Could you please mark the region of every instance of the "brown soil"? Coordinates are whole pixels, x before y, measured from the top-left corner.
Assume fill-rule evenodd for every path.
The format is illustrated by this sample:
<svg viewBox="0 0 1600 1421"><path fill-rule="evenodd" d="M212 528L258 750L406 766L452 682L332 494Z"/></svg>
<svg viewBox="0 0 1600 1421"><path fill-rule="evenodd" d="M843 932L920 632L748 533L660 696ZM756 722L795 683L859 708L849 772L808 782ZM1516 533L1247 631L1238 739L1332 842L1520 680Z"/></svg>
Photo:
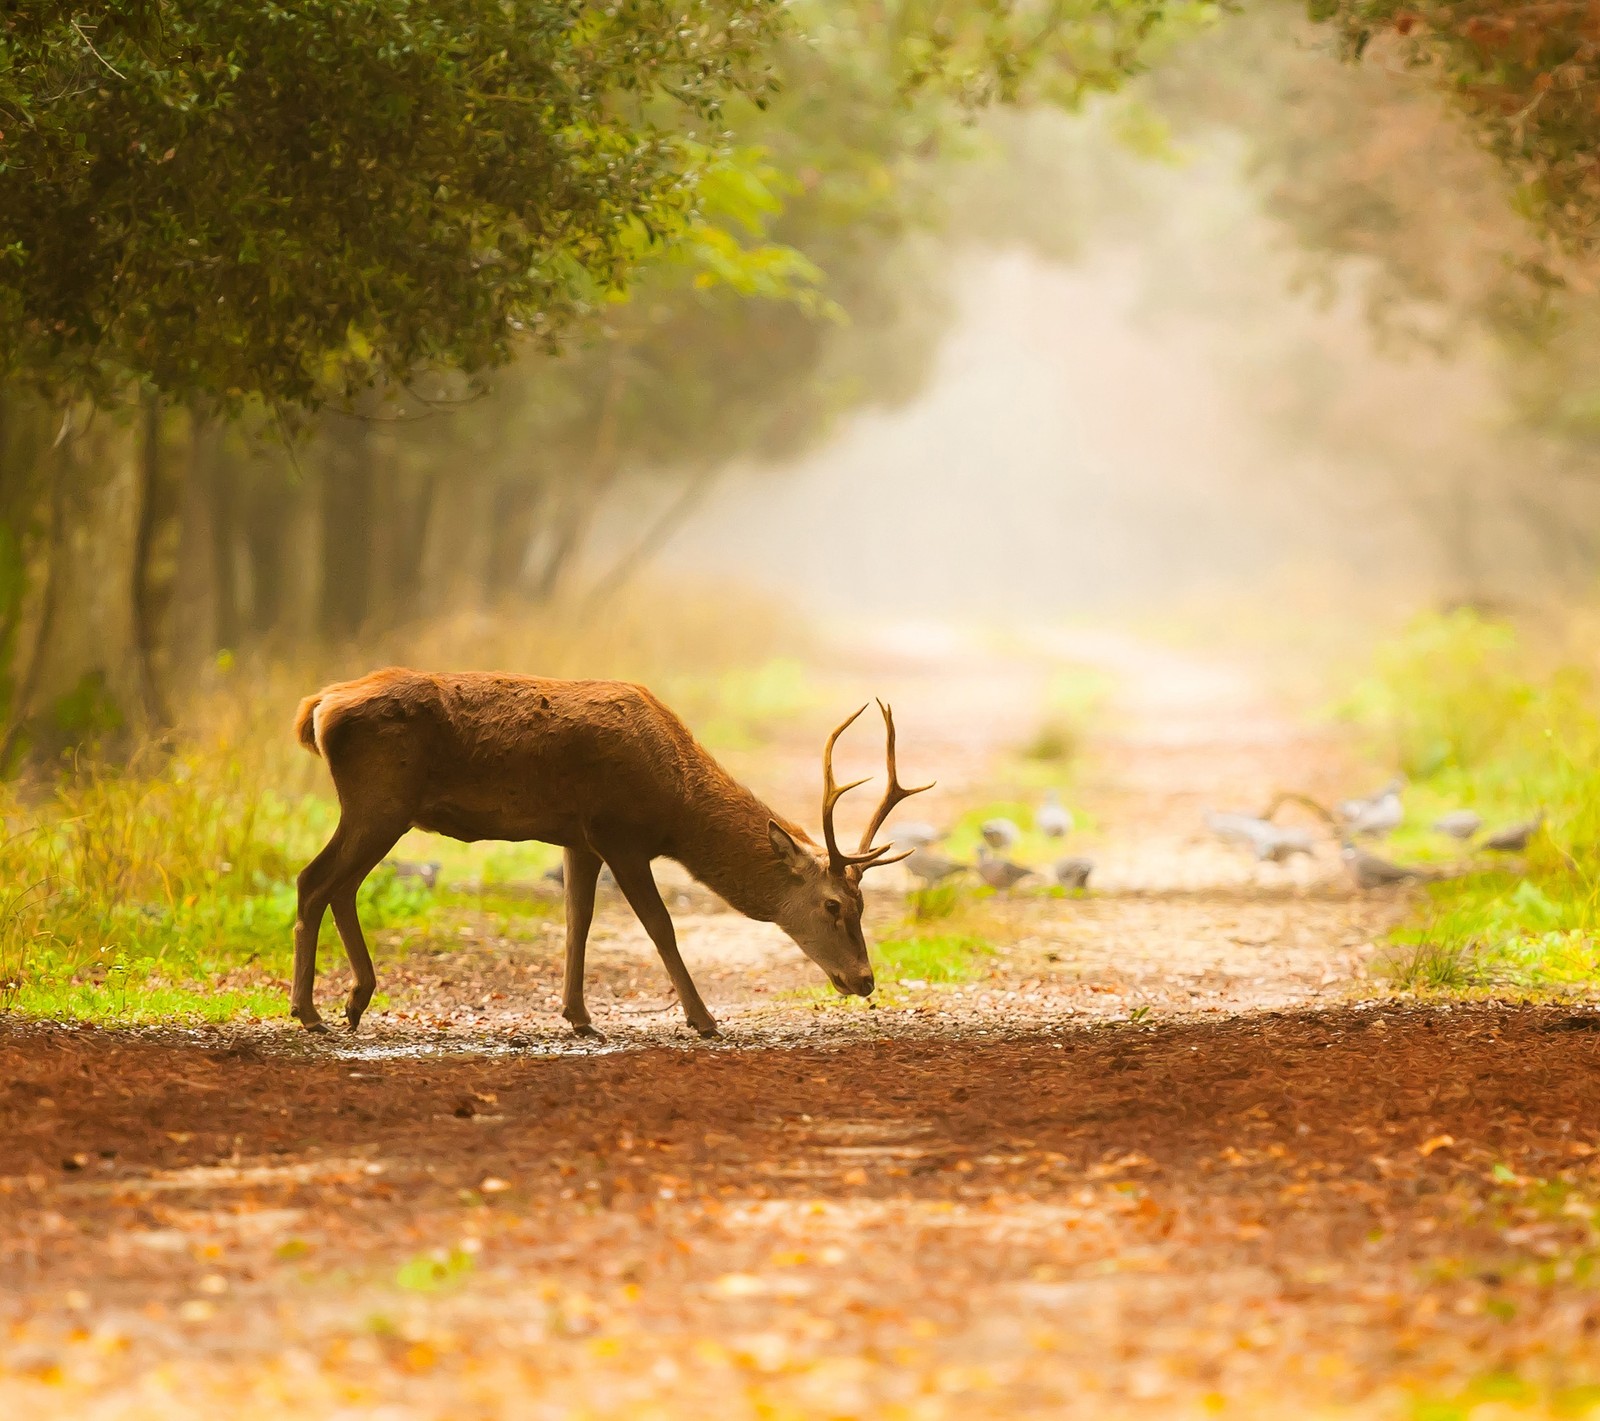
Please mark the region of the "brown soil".
<svg viewBox="0 0 1600 1421"><path fill-rule="evenodd" d="M728 1035L709 1045L687 1037L641 934L612 903L593 956L592 1011L612 1038L603 1048L569 1043L551 1018L560 956L554 928L513 941L468 915L455 953L414 957L386 976L393 1003L356 1037L308 1038L291 1029L139 1033L18 1025L0 1028L0 1413L17 1417L925 1417L1466 1414L1475 1402L1582 1408L1600 1371L1594 1291L1599 1017L1567 1007L1425 1006L1367 999L1366 964L1402 902L1348 893L1331 854L1290 871L1243 864L1196 833L1200 808L1248 806L1286 782L1326 794L1349 780L1339 746L1286 721L1243 679L1123 642L1066 647L1114 665L1125 685L1080 789L1098 821L1099 891L1083 900L1020 895L986 909L998 951L983 979L952 987L898 986L874 1007L803 995L817 980L791 946L677 886L685 955ZM1023 737L1039 674L1031 661L967 658L959 684L908 654L895 674L910 772L937 765L944 811L979 795L1000 746ZM773 787L814 794L815 749L767 764ZM892 880L872 910L880 931L903 912Z"/></svg>

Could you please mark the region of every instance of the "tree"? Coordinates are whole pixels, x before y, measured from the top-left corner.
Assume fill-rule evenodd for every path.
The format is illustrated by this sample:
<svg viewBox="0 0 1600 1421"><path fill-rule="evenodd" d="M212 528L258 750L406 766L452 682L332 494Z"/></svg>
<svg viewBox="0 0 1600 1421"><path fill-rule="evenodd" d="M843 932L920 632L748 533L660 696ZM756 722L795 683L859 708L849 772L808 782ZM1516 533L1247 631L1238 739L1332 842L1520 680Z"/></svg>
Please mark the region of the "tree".
<svg viewBox="0 0 1600 1421"><path fill-rule="evenodd" d="M1594 158L1600 147L1600 111L1592 100L1600 75L1600 45L1596 45L1593 7L1584 0L1321 0L1310 0L1311 17L1335 24L1350 58L1379 50L1412 69L1434 77L1468 115L1484 144L1505 166L1516 188L1519 206L1545 228L1567 252L1583 257L1600 256L1600 173Z"/></svg>
<svg viewBox="0 0 1600 1421"><path fill-rule="evenodd" d="M780 21L777 0L629 0L604 8L568 0L303 0L293 6L232 0L102 6L93 20L57 3L22 5L0 31L0 377L45 390L113 398L131 378L148 381L165 399L239 409L248 398L303 408L432 366L475 369L503 362L522 332L552 340L693 216L693 124L712 121L730 94L766 92L763 52Z"/></svg>

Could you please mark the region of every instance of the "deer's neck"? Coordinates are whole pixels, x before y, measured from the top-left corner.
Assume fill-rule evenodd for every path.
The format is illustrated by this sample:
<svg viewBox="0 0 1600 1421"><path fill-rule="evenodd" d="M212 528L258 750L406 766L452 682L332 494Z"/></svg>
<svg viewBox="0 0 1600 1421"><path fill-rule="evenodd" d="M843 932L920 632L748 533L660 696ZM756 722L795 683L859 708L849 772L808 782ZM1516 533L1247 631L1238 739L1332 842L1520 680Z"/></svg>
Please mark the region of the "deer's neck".
<svg viewBox="0 0 1600 1421"><path fill-rule="evenodd" d="M783 894L788 886L788 876L772 849L768 826L774 819L801 843L810 843L809 835L764 804L761 800L718 768L691 797L672 855L699 881L748 918L774 922L779 916Z"/></svg>

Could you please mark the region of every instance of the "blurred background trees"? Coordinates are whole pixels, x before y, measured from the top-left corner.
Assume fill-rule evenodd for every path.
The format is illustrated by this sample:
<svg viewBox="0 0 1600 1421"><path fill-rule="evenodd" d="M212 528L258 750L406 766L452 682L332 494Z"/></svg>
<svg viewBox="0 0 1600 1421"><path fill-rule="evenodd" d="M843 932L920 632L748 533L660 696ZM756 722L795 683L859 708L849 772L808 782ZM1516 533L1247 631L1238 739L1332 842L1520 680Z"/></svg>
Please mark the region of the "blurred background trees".
<svg viewBox="0 0 1600 1421"><path fill-rule="evenodd" d="M1169 8L1150 0L1111 3L779 7L770 0L701 0L688 6L449 1L420 10L402 0L318 0L310 5L72 6L41 0L14 8L0 28L0 476L1 763L129 722L164 723L174 684L220 648L372 633L466 601L556 597L567 585L602 505L647 480L672 493L582 597L592 601L621 582L739 452L782 452L817 436L842 408L914 389L918 361L879 359L884 338L929 348L940 303L901 257L909 233L938 223L937 172L971 111L992 101L1075 101L1131 73Z"/></svg>
<svg viewBox="0 0 1600 1421"><path fill-rule="evenodd" d="M950 252L955 243L1023 241L1066 260L1109 192L1034 152L1027 123L994 123L993 110L1072 109L1150 70L1096 131L1165 164L1204 132L1234 134L1262 208L1294 244L1296 280L1327 302L1358 300L1385 347L1470 352L1492 364L1529 452L1513 469L1497 453L1388 479L1382 496L1413 503L1467 568L1490 523L1515 513L1564 567L1593 571L1594 295L1593 50L1583 5L1486 3L1261 0L1227 13L1195 0L1073 0L1067 4L728 0L590 8L571 1L312 0L293 9L223 0L93 5L24 0L0 19L0 766L94 737L167 725L186 683L221 650L346 642L461 607L518 602L592 613L705 503L732 465L775 470L824 439L844 414L907 401L924 386L952 310ZM1362 437L1332 400L1303 415L1326 444Z"/></svg>

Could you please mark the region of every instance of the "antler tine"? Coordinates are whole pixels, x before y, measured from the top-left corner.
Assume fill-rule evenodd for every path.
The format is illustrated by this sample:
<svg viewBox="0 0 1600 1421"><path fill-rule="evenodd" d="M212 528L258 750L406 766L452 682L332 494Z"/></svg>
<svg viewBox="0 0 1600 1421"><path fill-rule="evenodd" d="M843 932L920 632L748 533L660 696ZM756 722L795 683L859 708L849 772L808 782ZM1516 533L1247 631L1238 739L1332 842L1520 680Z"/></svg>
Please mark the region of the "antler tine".
<svg viewBox="0 0 1600 1421"><path fill-rule="evenodd" d="M834 809L839 799L847 792L867 782L866 778L841 786L836 785L833 769L833 750L840 735L853 724L866 709L865 704L833 730L826 742L823 757L824 782L822 816L824 838L829 857L830 872L841 873L853 865L859 865L861 856L845 854L839 847L834 824Z"/></svg>
<svg viewBox="0 0 1600 1421"><path fill-rule="evenodd" d="M886 730L886 755L888 782L883 799L862 836L858 853L863 856L872 853L872 842L894 808L905 799L933 788L935 782L911 788L904 787L898 780L896 753L896 733L891 707L880 698L877 702L884 719ZM899 861L909 856L909 852L883 859L882 854L894 846L890 843L879 849L869 863L862 863L862 867L875 867Z"/></svg>

